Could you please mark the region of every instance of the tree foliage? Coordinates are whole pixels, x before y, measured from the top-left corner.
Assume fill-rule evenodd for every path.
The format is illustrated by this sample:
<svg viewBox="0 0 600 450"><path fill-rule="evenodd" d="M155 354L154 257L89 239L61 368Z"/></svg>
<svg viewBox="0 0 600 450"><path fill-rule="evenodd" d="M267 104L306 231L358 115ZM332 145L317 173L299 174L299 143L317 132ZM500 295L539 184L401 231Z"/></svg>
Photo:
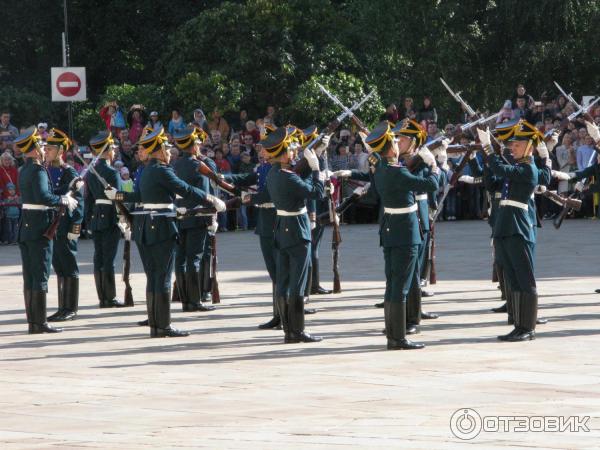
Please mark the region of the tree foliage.
<svg viewBox="0 0 600 450"><path fill-rule="evenodd" d="M600 39L595 25L600 22L600 2L593 0L539 0L534 4L517 0L270 0L222 1L180 0L176 2L131 2L127 0L68 0L72 65L87 67L89 105L78 106L78 123L92 117L87 114L113 95L125 102L145 103L165 114L171 107L181 107L187 115L194 107L246 108L252 118L263 114L268 104L278 105L291 120L325 122L339 111L315 90L313 80L324 80L347 101L355 100L349 95L354 87L377 87L379 107L407 96L432 95L442 119L451 118L457 107L438 80L441 75L478 109L497 109L521 81L536 98L544 92L555 96L551 81L556 79L578 95L599 94L600 62L596 55ZM22 0L10 3L1 16L4 43L0 63L0 85L23 93L18 97L27 101L9 104L16 118L29 121L37 111L44 119L58 123L66 119L64 105L41 105L49 100L49 67L61 65L62 0ZM31 11L45 11L36 15L35 28L23 26L23 18L31 16ZM368 109L361 114L375 121L379 115Z"/></svg>

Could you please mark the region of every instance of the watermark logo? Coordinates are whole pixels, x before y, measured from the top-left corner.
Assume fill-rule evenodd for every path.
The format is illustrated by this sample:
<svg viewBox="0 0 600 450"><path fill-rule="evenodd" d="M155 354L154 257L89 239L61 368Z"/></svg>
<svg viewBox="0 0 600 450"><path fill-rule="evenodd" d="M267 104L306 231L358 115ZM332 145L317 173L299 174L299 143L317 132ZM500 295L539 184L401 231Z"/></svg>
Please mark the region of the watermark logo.
<svg viewBox="0 0 600 450"><path fill-rule="evenodd" d="M476 437L482 432L558 432L562 433L567 432L571 433L576 432L589 432L588 422L591 416L486 416L482 417L478 412L470 408L462 408L454 412L450 420L450 428L454 436L462 440L470 440Z"/></svg>
<svg viewBox="0 0 600 450"><path fill-rule="evenodd" d="M460 439L465 440L470 440L476 437L482 431L482 418L475 410L468 408L456 410L450 419L450 428L453 434Z"/></svg>

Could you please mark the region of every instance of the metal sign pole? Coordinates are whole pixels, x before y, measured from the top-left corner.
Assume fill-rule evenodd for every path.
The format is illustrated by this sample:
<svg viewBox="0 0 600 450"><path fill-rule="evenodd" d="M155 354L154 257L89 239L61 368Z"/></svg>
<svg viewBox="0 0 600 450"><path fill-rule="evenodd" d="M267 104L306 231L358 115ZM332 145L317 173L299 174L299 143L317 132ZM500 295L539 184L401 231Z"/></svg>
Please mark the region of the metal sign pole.
<svg viewBox="0 0 600 450"><path fill-rule="evenodd" d="M63 0L64 23L65 29L63 35L63 67L68 67L70 63L70 51L68 37L68 21L67 0ZM71 138L73 138L73 110L72 106L73 102L69 101L68 104L68 133Z"/></svg>

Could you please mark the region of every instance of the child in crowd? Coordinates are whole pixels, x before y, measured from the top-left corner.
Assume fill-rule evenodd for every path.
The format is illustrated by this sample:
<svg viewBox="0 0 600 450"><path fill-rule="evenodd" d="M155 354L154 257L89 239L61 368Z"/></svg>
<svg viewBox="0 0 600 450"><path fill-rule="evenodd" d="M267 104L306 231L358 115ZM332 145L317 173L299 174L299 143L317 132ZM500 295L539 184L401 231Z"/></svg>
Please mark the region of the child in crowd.
<svg viewBox="0 0 600 450"><path fill-rule="evenodd" d="M20 197L16 192L16 186L12 183L8 183L6 186L7 194L3 202L4 210L4 224L2 232L2 243L12 245L16 244L18 231L18 227L21 210L21 202Z"/></svg>
<svg viewBox="0 0 600 450"><path fill-rule="evenodd" d="M128 168L123 166L120 170L120 174L122 182L122 190L126 192L134 192L134 183L130 176L130 173Z"/></svg>

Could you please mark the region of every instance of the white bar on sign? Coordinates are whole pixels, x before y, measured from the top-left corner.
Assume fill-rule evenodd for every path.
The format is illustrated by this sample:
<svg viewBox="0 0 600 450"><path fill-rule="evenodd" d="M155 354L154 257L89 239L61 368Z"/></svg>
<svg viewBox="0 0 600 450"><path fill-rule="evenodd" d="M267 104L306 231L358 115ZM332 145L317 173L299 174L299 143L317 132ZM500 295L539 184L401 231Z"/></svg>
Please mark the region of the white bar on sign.
<svg viewBox="0 0 600 450"><path fill-rule="evenodd" d="M79 83L75 81L61 81L63 82L59 82L59 87L63 88L72 87L78 87L79 85Z"/></svg>

